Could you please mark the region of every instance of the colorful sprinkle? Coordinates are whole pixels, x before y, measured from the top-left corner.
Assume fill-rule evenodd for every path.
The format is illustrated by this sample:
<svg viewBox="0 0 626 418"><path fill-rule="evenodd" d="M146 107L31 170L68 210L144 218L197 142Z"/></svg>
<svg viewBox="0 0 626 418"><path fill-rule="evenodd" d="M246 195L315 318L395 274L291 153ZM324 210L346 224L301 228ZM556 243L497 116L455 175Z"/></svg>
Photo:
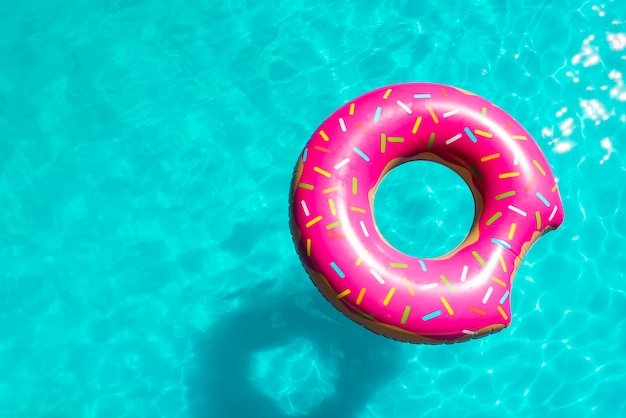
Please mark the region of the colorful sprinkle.
<svg viewBox="0 0 626 418"><path fill-rule="evenodd" d="M356 305L360 305L366 292L366 288L361 288L361 289L357 298L355 302Z"/></svg>
<svg viewBox="0 0 626 418"><path fill-rule="evenodd" d="M462 333L468 335L474 336L478 335L478 332L469 330L464 330L466 329L462 330ZM483 109L485 109L484 107Z"/></svg>
<svg viewBox="0 0 626 418"><path fill-rule="evenodd" d="M378 272L373 269L369 269L370 273L380 284L384 284L385 282L383 278L382 278Z"/></svg>
<svg viewBox="0 0 626 418"><path fill-rule="evenodd" d="M423 271L426 272L427 270L427 268L423 260L420 260L418 261Z"/></svg>
<svg viewBox="0 0 626 418"><path fill-rule="evenodd" d="M555 183L554 185L551 189L551 190L553 193L556 192L556 191L558 187L557 183L556 185Z"/></svg>
<svg viewBox="0 0 626 418"><path fill-rule="evenodd" d="M341 225L341 221L336 221L326 226L327 231L328 230L331 230Z"/></svg>
<svg viewBox="0 0 626 418"><path fill-rule="evenodd" d="M374 118L374 122L377 123L378 123L379 120L381 115L382 109L383 108L379 106L378 108L377 106L376 112Z"/></svg>
<svg viewBox="0 0 626 418"><path fill-rule="evenodd" d="M318 167L314 167L313 170L318 173L330 179L331 175L332 174Z"/></svg>
<svg viewBox="0 0 626 418"><path fill-rule="evenodd" d="M423 321L427 321L431 319L435 318L441 315L441 311L440 310L436 310L438 311L435 311L423 316L422 319Z"/></svg>
<svg viewBox="0 0 626 418"><path fill-rule="evenodd" d="M503 281L493 276L491 276L491 280L503 287L506 287L506 283Z"/></svg>
<svg viewBox="0 0 626 418"><path fill-rule="evenodd" d="M486 315L486 311L483 310L473 306L469 306L468 309L473 312L478 314L484 316Z"/></svg>
<svg viewBox="0 0 626 418"><path fill-rule="evenodd" d="M552 219L553 219L555 215L557 210L557 206L554 206L554 207L548 219L548 221L552 221Z"/></svg>
<svg viewBox="0 0 626 418"><path fill-rule="evenodd" d="M337 265L334 261L329 263L331 264L330 265L337 274L341 279L345 278L345 274L344 273Z"/></svg>
<svg viewBox="0 0 626 418"><path fill-rule="evenodd" d="M402 143L404 142L404 138L402 137L388 137L387 140L392 143Z"/></svg>
<svg viewBox="0 0 626 418"><path fill-rule="evenodd" d="M385 153L386 149L386 135L383 133L381 133L381 153Z"/></svg>
<svg viewBox="0 0 626 418"><path fill-rule="evenodd" d="M492 242L495 244L499 245L507 249L511 249L511 245L504 241L496 238L492 238L491 241Z"/></svg>
<svg viewBox="0 0 626 418"><path fill-rule="evenodd" d="M441 87L442 93L445 99L446 99L450 98L448 96L448 94L445 88L442 87L442 89Z"/></svg>
<svg viewBox="0 0 626 418"><path fill-rule="evenodd" d="M499 301L500 304L503 304L506 300L509 294L509 290L506 290L504 294Z"/></svg>
<svg viewBox="0 0 626 418"><path fill-rule="evenodd" d="M479 263L484 267L486 264L485 262L480 255L476 251L472 251L473 256L474 256Z"/></svg>
<svg viewBox="0 0 626 418"><path fill-rule="evenodd" d="M487 108L485 107L483 107L482 110L481 114L484 118L486 116L487 112Z"/></svg>
<svg viewBox="0 0 626 418"><path fill-rule="evenodd" d="M314 149L318 151L320 151L326 153L330 153L331 151L327 148L326 148L319 146L315 146Z"/></svg>
<svg viewBox="0 0 626 418"><path fill-rule="evenodd" d="M347 128L345 122L343 118L339 118L339 120L340 126L342 131L345 132L347 131Z"/></svg>
<svg viewBox="0 0 626 418"><path fill-rule="evenodd" d="M353 147L353 151L358 155L364 160L367 162L371 161L370 160L370 158L362 151L358 148L357 147Z"/></svg>
<svg viewBox="0 0 626 418"><path fill-rule="evenodd" d="M536 167L543 176L546 176L546 173L540 164L537 160L533 160L533 162Z"/></svg>
<svg viewBox="0 0 626 418"><path fill-rule="evenodd" d="M536 226L537 230L540 230L541 228L541 215L539 211L536 211L535 216L536 214Z"/></svg>
<svg viewBox="0 0 626 418"><path fill-rule="evenodd" d="M470 129L467 127L465 127L464 131L468 136L473 143L476 143L477 141L477 139Z"/></svg>
<svg viewBox="0 0 626 418"><path fill-rule="evenodd" d="M459 113L459 109L455 109L450 111L449 111L443 114L443 118L447 118L451 116L455 115Z"/></svg>
<svg viewBox="0 0 626 418"><path fill-rule="evenodd" d="M454 291L454 289L450 282L449 281L445 276L446 275L440 275L440 278L446 286L450 291Z"/></svg>
<svg viewBox="0 0 626 418"><path fill-rule="evenodd" d="M474 133L477 135L482 136L486 138L491 138L494 136L490 133L482 130L476 129L475 128Z"/></svg>
<svg viewBox="0 0 626 418"><path fill-rule="evenodd" d="M350 115L354 115L355 107L355 103L351 103L349 109L349 113Z"/></svg>
<svg viewBox="0 0 626 418"><path fill-rule="evenodd" d="M343 234L331 232L327 232L327 234L326 235L331 238L339 238L344 239L347 237Z"/></svg>
<svg viewBox="0 0 626 418"><path fill-rule="evenodd" d="M321 137L322 137L324 141L329 141L329 138L326 133L322 130L320 130L319 133Z"/></svg>
<svg viewBox="0 0 626 418"><path fill-rule="evenodd" d="M506 172L508 173L503 173L498 176L500 179L504 179L508 178L515 177L519 176L521 174L518 172Z"/></svg>
<svg viewBox="0 0 626 418"><path fill-rule="evenodd" d="M369 237L369 233L367 229L363 220L362 219L359 223L365 237Z"/></svg>
<svg viewBox="0 0 626 418"><path fill-rule="evenodd" d="M358 181L357 177L353 177L352 180L352 194L355 195L357 194L358 190Z"/></svg>
<svg viewBox="0 0 626 418"><path fill-rule="evenodd" d="M355 126L360 129L363 130L368 133L372 133L370 132L372 131L365 126L358 122L353 122L354 126Z"/></svg>
<svg viewBox="0 0 626 418"><path fill-rule="evenodd" d="M438 287L438 283L428 283L430 284L422 285L420 286L420 290L427 290Z"/></svg>
<svg viewBox="0 0 626 418"><path fill-rule="evenodd" d="M334 169L338 169L344 166L350 162L350 160L349 158L345 158L339 162L334 166Z"/></svg>
<svg viewBox="0 0 626 418"><path fill-rule="evenodd" d="M508 320L508 316L501 306L499 304L497 307L498 312L500 313L504 320Z"/></svg>
<svg viewBox="0 0 626 418"><path fill-rule="evenodd" d="M412 129L412 133L415 134L416 134L422 121L422 116L418 116L416 120Z"/></svg>
<svg viewBox="0 0 626 418"><path fill-rule="evenodd" d="M392 287L389 291L384 300L383 303L384 306L388 306L395 292L395 287Z"/></svg>
<svg viewBox="0 0 626 418"><path fill-rule="evenodd" d="M454 142L462 137L462 134L458 134L445 141L446 145L448 145Z"/></svg>
<svg viewBox="0 0 626 418"><path fill-rule="evenodd" d="M482 303L485 304L487 303L493 291L493 287L491 285L486 292L482 300Z"/></svg>
<svg viewBox="0 0 626 418"><path fill-rule="evenodd" d="M511 138L517 140L527 140L527 137L526 136L518 135L512 135Z"/></svg>
<svg viewBox="0 0 626 418"><path fill-rule="evenodd" d="M358 207L352 206L350 206L349 209L353 211L365 214L366 212L366 210Z"/></svg>
<svg viewBox="0 0 626 418"><path fill-rule="evenodd" d="M441 296L440 299L442 303L446 309L449 315L454 315L454 312L452 308L444 296Z"/></svg>
<svg viewBox="0 0 626 418"><path fill-rule="evenodd" d="M432 108L433 107L428 107L428 110L435 124L438 124L439 122L438 118L437 117Z"/></svg>
<svg viewBox="0 0 626 418"><path fill-rule="evenodd" d="M351 293L350 289L347 289L338 294L336 296L337 299L340 299L350 294Z"/></svg>
<svg viewBox="0 0 626 418"><path fill-rule="evenodd" d="M515 206L509 204L508 209L522 216L526 217L527 215L528 214L524 211L520 209Z"/></svg>
<svg viewBox="0 0 626 418"><path fill-rule="evenodd" d="M546 207L550 207L550 203L549 202L540 192L536 192L536 196L543 202Z"/></svg>
<svg viewBox="0 0 626 418"><path fill-rule="evenodd" d="M308 148L306 148L303 150L302 161L303 163L306 162L308 153Z"/></svg>
<svg viewBox="0 0 626 418"><path fill-rule="evenodd" d="M396 103L404 110L409 114L412 114L412 110L405 104L401 101L399 99Z"/></svg>
<svg viewBox="0 0 626 418"><path fill-rule="evenodd" d="M304 183L298 183L298 187L309 190L314 190L314 186L310 184Z"/></svg>
<svg viewBox="0 0 626 418"><path fill-rule="evenodd" d="M468 270L468 266L466 265L465 265L462 270L461 276L460 279L461 282L465 282L465 281L467 277Z"/></svg>
<svg viewBox="0 0 626 418"><path fill-rule="evenodd" d="M308 207L305 201L303 200L301 200L301 206L306 217L307 215L307 218L310 214Z"/></svg>
<svg viewBox="0 0 626 418"><path fill-rule="evenodd" d="M393 263L389 263L390 267L395 268L401 268L405 269L408 268L408 265L403 263L395 263L391 262Z"/></svg>
<svg viewBox="0 0 626 418"><path fill-rule="evenodd" d="M507 269L506 264L504 258L502 254L501 255L500 253L499 258L503 272L507 273Z"/></svg>
<svg viewBox="0 0 626 418"><path fill-rule="evenodd" d="M334 186L323 190L322 192L323 194L327 194L341 189L341 186Z"/></svg>
<svg viewBox="0 0 626 418"><path fill-rule="evenodd" d="M495 159L500 157L500 155L499 153L495 153L481 158L481 162L484 162Z"/></svg>
<svg viewBox="0 0 626 418"><path fill-rule="evenodd" d="M308 228L320 221L322 220L322 216L320 215L307 222L305 226Z"/></svg>
<svg viewBox="0 0 626 418"><path fill-rule="evenodd" d="M426 99L431 98L431 94L414 94L414 98L417 99Z"/></svg>
<svg viewBox="0 0 626 418"><path fill-rule="evenodd" d="M407 321L411 310L411 306L407 305L404 310L404 312L401 319L401 324L405 324Z"/></svg>
<svg viewBox="0 0 626 418"><path fill-rule="evenodd" d="M306 243L306 253L309 258L311 255L311 239L309 238L307 238Z"/></svg>
<svg viewBox="0 0 626 418"><path fill-rule="evenodd" d="M512 223L510 227L510 229L508 235L508 239L511 240L513 239L515 233L516 227L516 223Z"/></svg>
<svg viewBox="0 0 626 418"><path fill-rule="evenodd" d="M429 150L431 149L434 142L435 137L435 133L433 131L430 136L429 141L427 147L428 151Z"/></svg>
<svg viewBox="0 0 626 418"><path fill-rule="evenodd" d="M494 222L499 218L502 216L502 212L496 212L493 216L486 221L486 225L488 226L492 224Z"/></svg>
<svg viewBox="0 0 626 418"><path fill-rule="evenodd" d="M510 191L500 194L495 197L496 200L500 200L505 198L508 197L516 195L516 191L512 190L513 191Z"/></svg>
<svg viewBox="0 0 626 418"><path fill-rule="evenodd" d="M387 99L391 93L392 91L392 89L390 88L388 89L387 89L383 96L383 99Z"/></svg>
<svg viewBox="0 0 626 418"><path fill-rule="evenodd" d="M484 178L483 177L482 174L478 171L476 167L472 165L469 166L469 167L472 172L480 179Z"/></svg>
<svg viewBox="0 0 626 418"><path fill-rule="evenodd" d="M416 295L415 294L414 290L409 280L405 277L403 279L409 291L409 294L412 296Z"/></svg>

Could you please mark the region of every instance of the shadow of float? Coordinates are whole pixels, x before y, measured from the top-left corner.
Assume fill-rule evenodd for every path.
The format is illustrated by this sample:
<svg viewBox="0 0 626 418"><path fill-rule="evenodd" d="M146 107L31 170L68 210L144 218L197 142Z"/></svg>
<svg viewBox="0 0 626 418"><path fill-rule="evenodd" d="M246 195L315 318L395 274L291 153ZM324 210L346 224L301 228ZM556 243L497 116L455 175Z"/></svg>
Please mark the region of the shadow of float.
<svg viewBox="0 0 626 418"><path fill-rule="evenodd" d="M374 393L398 375L402 364L400 343L380 337L353 323L336 311L313 288L310 292L296 296L259 297L255 302L225 317L200 338L196 346L196 354L199 362L197 375L189 377L189 405L193 418L217 417L222 418L277 418L295 416L318 418L356 418L364 409Z"/></svg>

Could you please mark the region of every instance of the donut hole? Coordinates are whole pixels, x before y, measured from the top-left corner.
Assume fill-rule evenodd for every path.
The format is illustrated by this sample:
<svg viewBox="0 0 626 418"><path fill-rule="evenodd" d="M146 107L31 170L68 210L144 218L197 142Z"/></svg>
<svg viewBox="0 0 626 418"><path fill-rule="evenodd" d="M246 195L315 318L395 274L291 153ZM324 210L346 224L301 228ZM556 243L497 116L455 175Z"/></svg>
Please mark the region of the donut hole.
<svg viewBox="0 0 626 418"><path fill-rule="evenodd" d="M428 161L411 161L394 168L382 179L374 199L374 217L379 231L387 242L400 252L419 258L432 258L444 255L456 248L467 236L473 223L475 212L475 204L471 191L463 179L453 170L441 164Z"/></svg>

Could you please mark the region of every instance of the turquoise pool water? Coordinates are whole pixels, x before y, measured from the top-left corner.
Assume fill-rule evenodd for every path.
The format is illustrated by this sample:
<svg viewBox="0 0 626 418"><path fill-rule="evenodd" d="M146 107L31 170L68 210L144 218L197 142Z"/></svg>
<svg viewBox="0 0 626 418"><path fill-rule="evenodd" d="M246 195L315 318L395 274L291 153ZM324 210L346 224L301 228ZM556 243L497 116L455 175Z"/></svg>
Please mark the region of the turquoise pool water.
<svg viewBox="0 0 626 418"><path fill-rule="evenodd" d="M354 418L488 416L558 417L626 415L626 165L624 159L626 128L626 4L622 1L391 1L379 2L229 1L40 1L4 2L0 14L0 158L0 265L0 417L157 417L276 418L296 416ZM497 334L468 343L438 347L403 344L371 334L336 312L314 289L295 254L288 228L287 194L294 162L313 129L340 104L373 88L402 81L433 81L462 86L488 98L515 116L537 139L558 177L566 214L565 226L538 241L519 270L514 287L512 327ZM385 236L410 251L434 254L464 238L472 204L455 178L436 170L423 176L414 166L415 187L406 189L406 177L392 175L377 198L377 219Z"/></svg>

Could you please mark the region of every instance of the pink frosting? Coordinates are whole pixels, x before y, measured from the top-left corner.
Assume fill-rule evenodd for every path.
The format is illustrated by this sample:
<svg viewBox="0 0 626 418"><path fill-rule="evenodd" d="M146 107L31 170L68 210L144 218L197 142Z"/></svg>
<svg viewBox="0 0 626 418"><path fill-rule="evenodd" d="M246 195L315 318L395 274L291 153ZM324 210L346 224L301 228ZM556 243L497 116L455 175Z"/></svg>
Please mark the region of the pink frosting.
<svg viewBox="0 0 626 418"><path fill-rule="evenodd" d="M549 164L534 140L511 116L486 100L461 89L430 83L407 83L374 90L339 108L313 134L300 157L293 180L291 198L291 225L298 252L307 270L324 295L352 319L377 332L403 340L417 342L449 342L467 339L502 329L511 323L510 298L513 275L527 250L542 233L559 227L563 220L562 202ZM381 179L389 170L403 162L416 159L436 161L449 166L467 180L477 202L474 224L466 240L450 253L434 259L419 259L400 252L387 243L378 231L372 214L374 194Z"/></svg>

